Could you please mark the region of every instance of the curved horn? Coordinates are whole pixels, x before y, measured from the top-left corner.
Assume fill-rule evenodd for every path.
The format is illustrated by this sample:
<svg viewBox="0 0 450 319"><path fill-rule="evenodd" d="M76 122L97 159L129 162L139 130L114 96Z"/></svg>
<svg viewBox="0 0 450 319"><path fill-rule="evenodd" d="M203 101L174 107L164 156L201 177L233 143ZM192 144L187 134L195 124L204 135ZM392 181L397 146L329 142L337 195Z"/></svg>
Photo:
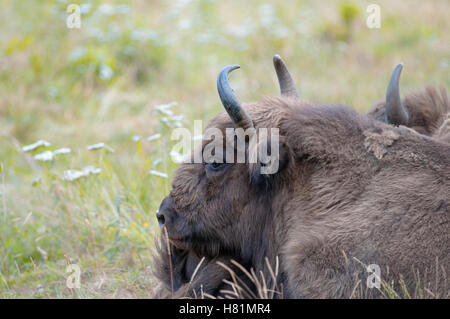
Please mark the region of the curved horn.
<svg viewBox="0 0 450 319"><path fill-rule="evenodd" d="M291 76L289 71L284 62L277 53L273 58L273 62L277 75L281 92L281 95L286 96L293 96L298 97L299 95L297 91L295 83Z"/></svg>
<svg viewBox="0 0 450 319"><path fill-rule="evenodd" d="M253 123L251 119L247 113L243 108L238 100L229 84L228 79L228 74L232 71L241 67L238 65L232 65L224 67L218 76L217 83L217 87L220 98L223 105L236 127L240 127L244 129L248 128L253 127Z"/></svg>
<svg viewBox="0 0 450 319"><path fill-rule="evenodd" d="M402 62L397 65L392 73L387 89L386 96L385 113L386 111L386 122L390 124L399 125L407 125L409 120L409 115L401 100L399 89L399 82L401 73L403 66Z"/></svg>

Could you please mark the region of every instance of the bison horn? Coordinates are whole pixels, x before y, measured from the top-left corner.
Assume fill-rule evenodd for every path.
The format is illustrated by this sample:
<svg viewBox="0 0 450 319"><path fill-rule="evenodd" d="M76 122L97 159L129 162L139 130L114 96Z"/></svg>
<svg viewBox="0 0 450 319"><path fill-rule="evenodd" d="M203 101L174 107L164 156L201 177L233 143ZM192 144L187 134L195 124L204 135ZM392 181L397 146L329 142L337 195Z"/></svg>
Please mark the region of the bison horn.
<svg viewBox="0 0 450 319"><path fill-rule="evenodd" d="M236 127L240 127L244 129L248 128L253 127L253 123L251 119L247 113L243 108L238 100L229 84L228 79L228 74L232 71L241 67L238 65L232 65L223 68L218 77L217 82L217 86L219 95L222 103L225 109L232 120Z"/></svg>
<svg viewBox="0 0 450 319"><path fill-rule="evenodd" d="M386 107L385 105L386 113L386 122L390 124L399 125L407 125L409 120L409 115L401 100L399 89L399 81L401 72L403 67L402 63L397 65L392 73L388 86L386 96Z"/></svg>
<svg viewBox="0 0 450 319"><path fill-rule="evenodd" d="M284 62L277 53L273 58L273 62L277 75L280 87L281 95L286 96L293 96L298 97L299 95L296 88L294 80L293 80L289 71Z"/></svg>

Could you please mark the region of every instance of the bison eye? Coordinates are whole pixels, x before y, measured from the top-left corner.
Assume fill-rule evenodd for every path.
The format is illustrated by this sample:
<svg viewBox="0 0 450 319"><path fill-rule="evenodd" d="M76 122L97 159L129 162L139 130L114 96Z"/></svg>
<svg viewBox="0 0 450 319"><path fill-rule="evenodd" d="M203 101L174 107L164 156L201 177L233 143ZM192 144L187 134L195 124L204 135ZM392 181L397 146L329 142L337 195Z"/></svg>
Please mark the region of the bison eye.
<svg viewBox="0 0 450 319"><path fill-rule="evenodd" d="M206 164L206 167L211 170L214 171L218 171L226 167L226 163L222 163L212 162L214 163L210 163Z"/></svg>

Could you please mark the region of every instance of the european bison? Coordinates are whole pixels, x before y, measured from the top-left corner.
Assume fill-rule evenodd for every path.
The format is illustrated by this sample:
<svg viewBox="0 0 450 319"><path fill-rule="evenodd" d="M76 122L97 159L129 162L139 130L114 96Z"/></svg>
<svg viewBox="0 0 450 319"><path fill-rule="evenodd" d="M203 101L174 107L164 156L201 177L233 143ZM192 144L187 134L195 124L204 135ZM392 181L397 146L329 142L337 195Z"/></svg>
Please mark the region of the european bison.
<svg viewBox="0 0 450 319"><path fill-rule="evenodd" d="M401 99L400 92L400 77L403 66L401 62L394 69L391 75L387 88L385 100L378 102L368 111L367 115L383 122L397 126L401 125L409 127L422 134L439 138L446 136L449 130L450 104L447 91L443 86L439 91L434 86L427 86L423 91L419 91L408 94L405 98ZM294 96L298 96L294 82L287 68L279 56L275 56L274 60L274 64L281 88L282 95Z"/></svg>
<svg viewBox="0 0 450 319"><path fill-rule="evenodd" d="M394 283L396 290L402 285L412 293L417 286L427 287L441 296L448 296L446 276L449 272L450 206L450 146L442 141L419 134L405 127L395 127L370 116L358 114L349 108L341 105L312 105L295 97L296 91L287 88L281 98L267 98L257 103L241 105L228 84L228 73L236 67L227 67L219 74L218 91L227 113L218 114L208 125L224 132L226 128L279 128L279 172L267 175L260 172L263 163L215 163L182 164L175 174L170 195L164 199L158 213L160 224L174 247L169 256L164 239L160 250L158 274L165 284L163 290L176 292L174 296L195 295L204 292L217 296L226 284L222 279L230 279L230 274L216 260L233 267L242 283L246 284L244 271L254 269L270 287L275 280L286 298L334 298L351 297L358 285L365 287L367 275L365 265L378 264L382 282ZM266 262L266 257L273 266L277 256L281 262L275 279ZM366 289L367 296L378 297L381 292L376 289ZM243 271L232 262L232 258L244 267ZM203 148L216 140L203 141ZM289 78L285 78L284 85L291 84ZM396 118L404 121L404 115Z"/></svg>
<svg viewBox="0 0 450 319"><path fill-rule="evenodd" d="M423 91L419 91L408 94L405 98L401 99L400 94L400 77L403 66L401 62L394 69L391 75L387 88L385 100L377 102L367 113L368 116L389 124L398 126L401 125L409 127L422 134L439 138L447 137L449 132L450 104L447 91L443 86L439 91L434 86L427 86ZM282 95L295 96L299 97L293 80L287 68L279 56L277 54L274 58L274 64L281 88Z"/></svg>
<svg viewBox="0 0 450 319"><path fill-rule="evenodd" d="M440 92L435 88L431 86L426 87L423 91L414 92L407 95L402 99L400 96L399 85L400 77L403 65L398 63L392 74L387 88L386 99L375 104L368 113L368 116L389 124L397 125L403 125L411 128L422 134L429 136L439 135L438 137L442 136L442 131L439 133L441 126L447 126L443 124L450 111L450 102L448 97L447 90L443 87L440 88Z"/></svg>
<svg viewBox="0 0 450 319"><path fill-rule="evenodd" d="M239 278L234 280L239 286L247 288L238 292L238 296L251 297L266 297L275 293L262 295L257 289L247 274L243 273L238 265L230 263L233 257L227 256L222 256L207 260L200 258L198 254L191 250L178 249L167 243L163 232L157 244L158 250L158 254L154 261L156 266L156 270L155 274L160 280L161 284L157 292L156 297L163 298L178 298L187 296L198 297L202 294L217 297L223 297L228 295L221 292L231 288L223 280L233 281L230 271ZM284 96L299 97L294 80L284 62L279 55L275 55L273 59L274 66L279 82L281 94ZM227 268L227 269L217 263L222 262Z"/></svg>

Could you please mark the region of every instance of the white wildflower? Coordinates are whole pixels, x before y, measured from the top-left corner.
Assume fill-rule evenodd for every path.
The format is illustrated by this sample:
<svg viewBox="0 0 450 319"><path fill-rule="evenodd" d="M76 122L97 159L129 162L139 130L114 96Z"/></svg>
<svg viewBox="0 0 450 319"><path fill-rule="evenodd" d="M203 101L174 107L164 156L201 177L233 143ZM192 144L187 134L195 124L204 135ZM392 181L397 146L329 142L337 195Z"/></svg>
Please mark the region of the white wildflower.
<svg viewBox="0 0 450 319"><path fill-rule="evenodd" d="M51 151L45 151L43 152L38 154L33 157L35 160L44 161L52 161L54 156L53 152Z"/></svg>
<svg viewBox="0 0 450 319"><path fill-rule="evenodd" d="M185 160L186 159L186 155L178 153L179 152L172 151L171 150L170 155L172 159L175 163L183 163Z"/></svg>
<svg viewBox="0 0 450 319"><path fill-rule="evenodd" d="M48 142L44 140L40 140L34 143L23 147L22 150L25 152L27 152L38 148L42 146L49 147L47 146L51 146L51 143Z"/></svg>
<svg viewBox="0 0 450 319"><path fill-rule="evenodd" d="M153 135L148 137L147 140L148 141L152 141L160 138L161 136L161 134L157 133L159 134L155 134Z"/></svg>
<svg viewBox="0 0 450 319"><path fill-rule="evenodd" d="M149 174L157 176L164 178L168 178L168 175L164 173L153 170L151 170L150 169Z"/></svg>
<svg viewBox="0 0 450 319"><path fill-rule="evenodd" d="M81 14L85 14L89 13L92 7L92 5L88 3L83 3L81 4L80 5L80 12Z"/></svg>
<svg viewBox="0 0 450 319"><path fill-rule="evenodd" d="M102 4L98 6L96 13L97 13L101 15L108 15L108 16L116 14L115 13L115 9L114 5L108 4Z"/></svg>
<svg viewBox="0 0 450 319"><path fill-rule="evenodd" d="M55 155L63 154L67 154L71 152L72 151L68 148L62 148L54 151L50 151L48 150L38 154L33 157L35 160L44 161L51 161L53 160Z"/></svg>
<svg viewBox="0 0 450 319"><path fill-rule="evenodd" d="M93 166L86 166L88 167L84 167L81 171L79 170L68 170L64 171L64 175L63 179L69 181L73 181L79 179L79 178L88 176L91 174L100 174L102 170L103 169L97 168Z"/></svg>
<svg viewBox="0 0 450 319"><path fill-rule="evenodd" d="M161 121L164 123L169 127L173 125L177 127L182 127L182 125L181 121L184 117L184 115L176 115L178 116L166 117L161 118Z"/></svg>
<svg viewBox="0 0 450 319"><path fill-rule="evenodd" d="M164 114L168 116L172 116L173 115L173 111L169 109L172 108L174 105L175 107L178 103L174 101L171 102L167 104L162 104L155 106L155 109Z"/></svg>
<svg viewBox="0 0 450 319"><path fill-rule="evenodd" d="M59 149L58 149L54 151L53 150L53 155L66 154L71 153L71 149L69 148L61 148Z"/></svg>
<svg viewBox="0 0 450 319"><path fill-rule="evenodd" d="M103 80L108 80L112 78L114 74L114 72L108 65L103 63L103 64L100 65L99 72L99 77Z"/></svg>
<svg viewBox="0 0 450 319"><path fill-rule="evenodd" d="M109 146L102 142L101 142L99 143L98 143L91 145L87 147L87 150L92 150L105 149L109 151L110 152L114 152L114 150Z"/></svg>
<svg viewBox="0 0 450 319"><path fill-rule="evenodd" d="M63 179L69 181L73 181L83 176L85 176L82 171L74 170L65 170Z"/></svg>
<svg viewBox="0 0 450 319"><path fill-rule="evenodd" d="M189 19L183 19L179 21L178 26L179 30L187 30L191 29L192 25L192 21Z"/></svg>

